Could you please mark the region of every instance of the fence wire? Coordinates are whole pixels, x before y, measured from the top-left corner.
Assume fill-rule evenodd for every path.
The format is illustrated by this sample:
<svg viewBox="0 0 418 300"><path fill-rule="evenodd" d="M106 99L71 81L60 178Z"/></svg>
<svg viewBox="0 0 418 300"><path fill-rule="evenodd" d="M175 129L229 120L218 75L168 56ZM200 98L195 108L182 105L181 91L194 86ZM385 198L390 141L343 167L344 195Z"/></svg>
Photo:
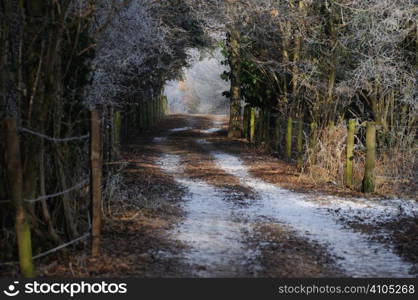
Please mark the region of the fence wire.
<svg viewBox="0 0 418 300"><path fill-rule="evenodd" d="M68 193L74 190L79 189L85 186L89 181L89 179L86 179L69 188L60 192L59 192L52 194L41 196L37 198L28 200L29 199L25 199L24 201L30 203L38 202L39 201L57 197Z"/></svg>
<svg viewBox="0 0 418 300"><path fill-rule="evenodd" d="M63 138L59 138L51 137L41 133L34 131L33 130L21 127L19 127L19 130L22 132L28 133L39 137L53 142L67 142L80 140L84 140L89 138L91 136L88 134L80 136L70 137Z"/></svg>
<svg viewBox="0 0 418 300"><path fill-rule="evenodd" d="M18 127L17 130L24 134L29 134L43 139L55 143L72 142L89 140L90 134L78 136L63 137L63 138L49 136L32 129L22 127ZM82 235L70 241L64 243L58 246L36 255L32 257L33 260L38 259L60 250L73 244L77 243L86 239L91 236L91 226L90 215L87 216L88 222L88 230ZM41 196L34 199L24 199L25 202L30 203L35 203L39 201L55 198L64 195L73 191L85 187L89 183L90 179L88 176L87 178L79 182L73 186L61 191L52 194L46 195ZM0 263L0 266L15 265L20 263L17 261L11 261L13 262ZM1 199L0 204L12 203L11 199ZM0 127L0 131L2 134L7 132L7 128Z"/></svg>
<svg viewBox="0 0 418 300"><path fill-rule="evenodd" d="M45 195L39 197L34 199L24 199L23 201L30 203L34 203L40 201L49 199L64 195L74 190L79 189L85 186L90 180L91 179L86 179L82 181L71 187L67 189L53 194ZM7 200L0 200L0 204L6 203L10 203L12 201L9 199L5 199Z"/></svg>
<svg viewBox="0 0 418 300"><path fill-rule="evenodd" d="M86 233L79 237L75 239L65 243L53 248L39 254L32 257L32 260L38 259L47 255L55 252L71 245L83 240L87 239L91 234L89 229ZM10 262L0 263L0 266L10 266L19 264L19 262L17 261L12 261Z"/></svg>

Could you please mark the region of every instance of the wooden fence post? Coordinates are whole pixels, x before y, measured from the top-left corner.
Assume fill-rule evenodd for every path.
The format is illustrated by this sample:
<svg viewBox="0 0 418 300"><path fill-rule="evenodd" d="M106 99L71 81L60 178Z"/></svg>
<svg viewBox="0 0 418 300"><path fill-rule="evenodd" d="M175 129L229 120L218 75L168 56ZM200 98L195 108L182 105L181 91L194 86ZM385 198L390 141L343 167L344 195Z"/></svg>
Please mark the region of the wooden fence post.
<svg viewBox="0 0 418 300"><path fill-rule="evenodd" d="M136 128L134 129L138 131L136 132L140 132L144 129L145 125L144 126L145 120L144 105L142 100L139 100L138 103L138 109L139 123L138 128Z"/></svg>
<svg viewBox="0 0 418 300"><path fill-rule="evenodd" d="M147 118L146 105L145 101L142 100L140 103L141 115L141 130L145 130L147 126Z"/></svg>
<svg viewBox="0 0 418 300"><path fill-rule="evenodd" d="M96 257L100 255L101 216L102 201L101 186L101 176L102 178L101 162L100 147L101 149L100 132L100 119L98 111L91 111L91 120L90 124L91 128L90 139L90 144L91 178L91 187L90 185L91 193L92 221L92 256Z"/></svg>
<svg viewBox="0 0 418 300"><path fill-rule="evenodd" d="M256 111L254 107L251 107L250 113L249 130L249 135L250 143L254 143L255 129L255 115Z"/></svg>
<svg viewBox="0 0 418 300"><path fill-rule="evenodd" d="M347 133L346 159L345 172L345 183L347 187L352 188L353 188L353 171L354 149L355 134L356 124L356 120L352 119L350 119L348 124Z"/></svg>
<svg viewBox="0 0 418 300"><path fill-rule="evenodd" d="M159 122L161 118L160 109L160 96L158 96L155 100L155 107L156 121Z"/></svg>
<svg viewBox="0 0 418 300"><path fill-rule="evenodd" d="M256 125L256 138L255 136L256 142L257 144L261 144L263 140L263 136L264 130L263 132L264 124L264 109L260 108L258 112L257 120Z"/></svg>
<svg viewBox="0 0 418 300"><path fill-rule="evenodd" d="M152 125L156 125L157 124L159 120L158 111L158 98L155 98L153 101L154 118L154 124Z"/></svg>
<svg viewBox="0 0 418 300"><path fill-rule="evenodd" d="M297 146L296 144L297 150L297 164L299 168L302 167L303 161L303 119L299 119L297 123Z"/></svg>
<svg viewBox="0 0 418 300"><path fill-rule="evenodd" d="M155 117L156 123L160 121L160 97L159 95L156 99L155 97Z"/></svg>
<svg viewBox="0 0 418 300"><path fill-rule="evenodd" d="M156 107L158 119L158 121L161 121L162 117L161 108L161 96L159 96L157 100L156 98Z"/></svg>
<svg viewBox="0 0 418 300"><path fill-rule="evenodd" d="M157 116L156 115L155 104L155 100L153 97L150 101L150 105L151 115L152 116L151 119L151 124L150 128L153 128L156 123Z"/></svg>
<svg viewBox="0 0 418 300"><path fill-rule="evenodd" d="M169 113L168 99L167 96L164 96L164 115L168 115Z"/></svg>
<svg viewBox="0 0 418 300"><path fill-rule="evenodd" d="M274 149L275 151L279 152L280 148L280 123L281 125L280 119L278 116L275 121L274 136L274 144L275 142Z"/></svg>
<svg viewBox="0 0 418 300"><path fill-rule="evenodd" d="M318 127L316 122L311 122L310 127L310 139L309 146L312 150L315 147L317 138L317 127Z"/></svg>
<svg viewBox="0 0 418 300"><path fill-rule="evenodd" d="M154 100L152 97L149 101L150 117L150 124L149 128L152 129L155 123L154 105Z"/></svg>
<svg viewBox="0 0 418 300"><path fill-rule="evenodd" d="M375 122L367 122L366 135L366 154L365 169L364 176L362 184L362 191L365 193L371 193L375 191L375 177L374 173L376 156L376 129Z"/></svg>
<svg viewBox="0 0 418 300"><path fill-rule="evenodd" d="M159 105L159 110L160 118L161 120L164 116L165 115L164 110L164 96L162 95L160 96Z"/></svg>
<svg viewBox="0 0 418 300"><path fill-rule="evenodd" d="M289 161L291 159L292 151L292 131L293 121L292 117L289 117L288 120L287 125L286 142L286 157Z"/></svg>
<svg viewBox="0 0 418 300"><path fill-rule="evenodd" d="M257 144L259 139L258 140L259 131L258 133L259 129L260 115L260 108L256 108L254 116L254 128L253 143L256 144Z"/></svg>
<svg viewBox="0 0 418 300"><path fill-rule="evenodd" d="M242 122L243 120L243 136L246 140L248 137L248 106L247 104L245 107L244 105L243 117Z"/></svg>
<svg viewBox="0 0 418 300"><path fill-rule="evenodd" d="M243 129L244 139L245 137L248 141L249 140L249 136L250 122L250 115L251 107L248 105L247 104L244 108L243 119Z"/></svg>
<svg viewBox="0 0 418 300"><path fill-rule="evenodd" d="M149 121L149 119L148 105L147 101L144 101L144 99L142 103L143 115L143 128L144 132L148 127Z"/></svg>
<svg viewBox="0 0 418 300"><path fill-rule="evenodd" d="M121 137L121 114L119 110L115 111L114 120L114 132L113 136L114 140L113 142L114 146L113 153L116 157L119 157L120 153Z"/></svg>
<svg viewBox="0 0 418 300"><path fill-rule="evenodd" d="M263 138L263 142L267 145L269 146L270 144L270 123L271 113L270 109L266 109L263 115L263 134L262 132Z"/></svg>
<svg viewBox="0 0 418 300"><path fill-rule="evenodd" d="M27 220L26 214L23 202L22 188L23 182L22 168L21 161L20 144L17 129L17 123L15 118L9 118L5 120L5 124L7 133L7 174L11 200L15 208L15 225L19 258L19 264L21 273L23 277L33 277L32 245L31 242L31 233L29 224Z"/></svg>
<svg viewBox="0 0 418 300"><path fill-rule="evenodd" d="M150 100L148 99L146 100L147 116L147 124L146 128L148 129L152 128L153 117L152 114L152 107L151 103L152 104Z"/></svg>

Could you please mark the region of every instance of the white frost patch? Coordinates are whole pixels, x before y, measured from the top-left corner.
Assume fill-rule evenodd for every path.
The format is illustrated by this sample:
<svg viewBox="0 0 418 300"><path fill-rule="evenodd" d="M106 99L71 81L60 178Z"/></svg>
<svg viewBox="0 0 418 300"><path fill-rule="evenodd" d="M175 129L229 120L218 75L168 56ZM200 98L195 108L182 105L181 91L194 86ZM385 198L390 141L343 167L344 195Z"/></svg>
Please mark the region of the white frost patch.
<svg viewBox="0 0 418 300"><path fill-rule="evenodd" d="M254 251L248 250L242 242L242 230L250 230L250 226L239 221L235 214L236 210L233 206L233 204L226 201L227 195L214 187L202 181L197 181L191 180L182 176L183 170L181 167L179 156L175 155L166 154L161 157L160 164L163 169L174 177L177 182L189 190L184 198L185 203L183 208L187 215L183 223L173 230L172 234L174 238L183 242L191 247L190 251L186 249L185 258L189 264L197 266L199 270L196 275L204 277L230 277L245 273L243 264L247 263L249 257L255 256Z"/></svg>
<svg viewBox="0 0 418 300"><path fill-rule="evenodd" d="M175 128L168 130L171 132L178 132L187 131L193 129L192 127L184 127L180 128Z"/></svg>
<svg viewBox="0 0 418 300"><path fill-rule="evenodd" d="M349 276L360 277L408 277L412 265L404 261L382 244L368 240L366 236L345 228L336 221L334 217L325 210L319 208L324 206L319 205L298 194L265 182L250 175L247 168L238 157L220 152L212 152L220 168L238 178L244 184L250 187L259 194L260 200L248 208L247 214L254 217L261 216L272 218L287 223L304 235L310 238L328 246L332 254L336 255L338 264Z"/></svg>
<svg viewBox="0 0 418 300"><path fill-rule="evenodd" d="M153 142L157 142L158 143L167 141L167 137L154 137L153 140Z"/></svg>
<svg viewBox="0 0 418 300"><path fill-rule="evenodd" d="M222 128L211 128L209 129L201 130L201 133L208 134L214 133L218 132L222 130Z"/></svg>
<svg viewBox="0 0 418 300"><path fill-rule="evenodd" d="M333 211L340 216L344 216L348 218L355 218L363 224L377 224L375 223L390 221L399 217L399 216L408 217L415 217L418 213L418 205L416 201L412 200L403 200L399 199L374 201L362 198L350 199L344 199L333 196L323 196L314 198L317 207L322 205L325 209Z"/></svg>
<svg viewBox="0 0 418 300"><path fill-rule="evenodd" d="M210 142L205 139L196 139L196 141L195 139L196 143L204 145L205 144L210 144Z"/></svg>

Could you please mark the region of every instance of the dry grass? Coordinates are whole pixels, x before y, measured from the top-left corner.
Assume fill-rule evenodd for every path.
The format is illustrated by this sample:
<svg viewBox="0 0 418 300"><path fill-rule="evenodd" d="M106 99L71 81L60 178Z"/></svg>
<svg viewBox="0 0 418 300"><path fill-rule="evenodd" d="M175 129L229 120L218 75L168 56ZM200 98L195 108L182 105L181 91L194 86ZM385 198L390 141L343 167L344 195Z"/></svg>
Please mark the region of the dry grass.
<svg viewBox="0 0 418 300"><path fill-rule="evenodd" d="M105 215L109 217L123 215L126 211L137 210L142 210L155 211L163 209L167 204L166 198L161 195L163 191L152 191L158 189L158 186L144 184L132 185L127 182L123 175L119 173L120 174L115 174L110 177L107 183L103 194L104 196L104 206L103 208ZM148 182L149 175L142 178L144 183Z"/></svg>
<svg viewBox="0 0 418 300"><path fill-rule="evenodd" d="M306 164L304 168L305 174L307 176L314 182L318 184L329 182L335 182L336 184L343 185L344 179L345 147L347 134L347 131L344 125L341 123L336 126L329 128L323 129L319 134L320 137L313 148L308 150Z"/></svg>
<svg viewBox="0 0 418 300"><path fill-rule="evenodd" d="M417 191L418 183L417 175L418 169L418 152L416 149L412 149L405 151L398 150L395 148L390 150L379 153L376 163L376 186L378 191L383 194L402 193L410 194Z"/></svg>
<svg viewBox="0 0 418 300"><path fill-rule="evenodd" d="M331 182L339 186L344 186L344 173L346 154L346 146L347 130L345 124L342 122L333 127L323 129L318 136L320 136L314 148L307 151L307 160L302 174L302 178L307 179L318 185ZM391 149L378 150L377 155L375 174L376 174L376 192L385 195L406 194L412 197L418 185L416 175L418 168L418 154L416 149L411 149L402 151L396 146ZM354 152L353 170L354 184L354 190L360 191L364 173L365 155L365 147L360 143L362 133L359 133L356 139L356 144Z"/></svg>

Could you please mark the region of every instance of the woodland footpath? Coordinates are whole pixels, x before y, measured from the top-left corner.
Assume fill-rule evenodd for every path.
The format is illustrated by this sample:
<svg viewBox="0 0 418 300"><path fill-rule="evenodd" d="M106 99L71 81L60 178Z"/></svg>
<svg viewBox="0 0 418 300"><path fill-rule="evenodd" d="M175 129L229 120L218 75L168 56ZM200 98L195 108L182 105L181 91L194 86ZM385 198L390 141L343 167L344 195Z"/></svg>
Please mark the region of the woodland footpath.
<svg viewBox="0 0 418 300"><path fill-rule="evenodd" d="M418 107L417 71L418 63L418 12L415 0L260 0L254 1L214 0L32 1L0 0L0 274L7 276L86 276L317 277L348 276L403 277L417 275ZM169 112L170 99L164 96L165 85L171 81L181 81L187 69L192 67L191 53L215 54L221 50L226 71L220 75L230 87L223 94L230 106L220 115L176 115Z"/></svg>

